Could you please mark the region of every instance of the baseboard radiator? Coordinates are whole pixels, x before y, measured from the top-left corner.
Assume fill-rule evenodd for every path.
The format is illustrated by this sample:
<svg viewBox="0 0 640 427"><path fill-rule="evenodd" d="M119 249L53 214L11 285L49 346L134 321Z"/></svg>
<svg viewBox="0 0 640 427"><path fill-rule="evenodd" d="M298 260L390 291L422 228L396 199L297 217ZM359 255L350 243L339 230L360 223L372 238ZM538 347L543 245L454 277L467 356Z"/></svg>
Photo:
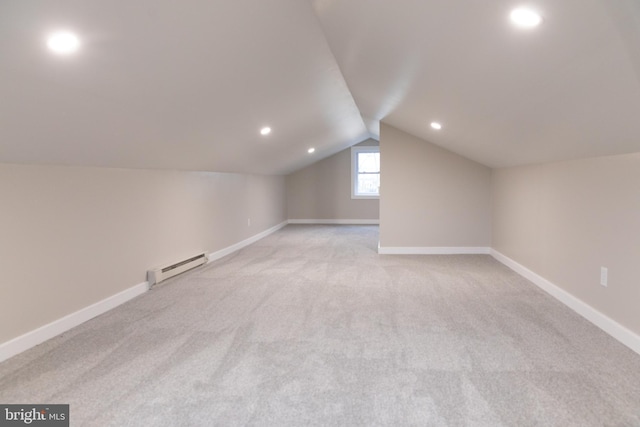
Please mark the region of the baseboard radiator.
<svg viewBox="0 0 640 427"><path fill-rule="evenodd" d="M147 272L147 279L150 287L167 279L175 276L186 271L204 264L209 260L205 252L197 255L170 265L155 268Z"/></svg>

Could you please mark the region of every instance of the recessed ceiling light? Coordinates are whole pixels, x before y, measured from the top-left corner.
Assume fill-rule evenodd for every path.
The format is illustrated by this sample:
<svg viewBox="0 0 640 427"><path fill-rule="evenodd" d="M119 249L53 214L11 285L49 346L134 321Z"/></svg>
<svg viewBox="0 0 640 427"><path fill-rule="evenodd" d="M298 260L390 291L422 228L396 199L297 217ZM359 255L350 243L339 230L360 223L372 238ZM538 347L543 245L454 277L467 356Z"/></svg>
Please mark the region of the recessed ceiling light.
<svg viewBox="0 0 640 427"><path fill-rule="evenodd" d="M309 155L310 154L315 152L315 148L309 148L308 151Z"/></svg>
<svg viewBox="0 0 640 427"><path fill-rule="evenodd" d="M537 27L541 23L542 19L541 15L535 11L531 9L527 8L515 8L510 14L510 18L513 23L518 26L522 28L532 28Z"/></svg>
<svg viewBox="0 0 640 427"><path fill-rule="evenodd" d="M52 34L48 37L47 42L49 49L55 53L63 55L67 55L75 52L79 49L80 45L80 41L78 37L74 33L66 31L60 31Z"/></svg>
<svg viewBox="0 0 640 427"><path fill-rule="evenodd" d="M432 122L430 125L433 129L438 130L439 130L443 127L442 126L440 123L436 122Z"/></svg>
<svg viewBox="0 0 640 427"><path fill-rule="evenodd" d="M264 127L260 130L260 134L263 135L267 135L271 133L271 128L269 127Z"/></svg>

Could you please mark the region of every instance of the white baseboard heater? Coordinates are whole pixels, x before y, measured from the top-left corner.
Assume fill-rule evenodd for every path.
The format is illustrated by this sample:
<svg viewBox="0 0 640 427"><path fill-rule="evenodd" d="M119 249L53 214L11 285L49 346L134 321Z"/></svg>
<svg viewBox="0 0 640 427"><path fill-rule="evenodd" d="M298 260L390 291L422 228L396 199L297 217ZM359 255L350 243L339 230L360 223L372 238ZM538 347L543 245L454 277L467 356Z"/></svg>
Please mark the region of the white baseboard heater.
<svg viewBox="0 0 640 427"><path fill-rule="evenodd" d="M147 271L147 279L150 287L162 281L186 271L206 263L209 260L205 252L170 265L160 267Z"/></svg>

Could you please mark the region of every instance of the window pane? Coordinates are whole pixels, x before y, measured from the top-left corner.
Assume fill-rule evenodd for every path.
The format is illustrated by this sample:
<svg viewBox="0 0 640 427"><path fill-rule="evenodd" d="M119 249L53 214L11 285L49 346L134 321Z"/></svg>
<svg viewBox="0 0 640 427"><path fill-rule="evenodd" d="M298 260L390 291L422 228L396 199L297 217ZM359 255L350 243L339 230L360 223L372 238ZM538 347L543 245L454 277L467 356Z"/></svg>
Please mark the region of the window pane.
<svg viewBox="0 0 640 427"><path fill-rule="evenodd" d="M368 172L371 173L380 173L380 156L378 151L374 153L358 153L358 173Z"/></svg>
<svg viewBox="0 0 640 427"><path fill-rule="evenodd" d="M358 174L357 179L357 195L379 195L380 178L380 174Z"/></svg>

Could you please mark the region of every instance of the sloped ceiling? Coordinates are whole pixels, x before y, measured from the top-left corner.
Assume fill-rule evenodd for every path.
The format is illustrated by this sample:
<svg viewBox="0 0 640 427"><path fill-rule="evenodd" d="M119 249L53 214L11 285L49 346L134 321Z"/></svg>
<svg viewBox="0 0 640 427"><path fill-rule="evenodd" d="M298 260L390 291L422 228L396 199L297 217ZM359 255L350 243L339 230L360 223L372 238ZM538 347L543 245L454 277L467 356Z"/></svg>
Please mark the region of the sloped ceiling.
<svg viewBox="0 0 640 427"><path fill-rule="evenodd" d="M508 1L446 0L236 0L232 1L180 0L95 1L91 0L3 0L0 4L0 162L194 170L281 174L291 172L376 134L380 120L492 167L640 151L640 4L635 0L536 0L531 4L543 13L543 25L532 31L520 31L509 24L507 15L516 4ZM74 29L83 41L78 54L58 58L46 50L46 35L58 28ZM437 133L428 126L432 120L442 121L444 128ZM266 138L258 133L263 125L274 129Z"/></svg>
<svg viewBox="0 0 640 427"><path fill-rule="evenodd" d="M315 0L314 5L330 45L353 96L372 134L380 120L393 126L492 167L498 167L640 151L640 3L636 0L534 0L527 3L542 14L543 22L538 28L526 30L516 28L508 21L510 11L522 3L513 1L425 0ZM429 127L431 121L439 121L444 128L437 133Z"/></svg>
<svg viewBox="0 0 640 427"><path fill-rule="evenodd" d="M236 0L230 1L176 0L1 0L0 11L0 162L45 163L135 168L159 168L277 174L292 171L369 137L365 127L309 2L294 0ZM50 32L59 28L72 28L82 39L82 47L74 56L58 57L47 51L45 39ZM266 138L258 133L263 126L270 126L273 132ZM317 148L312 157L306 151L311 147Z"/></svg>

